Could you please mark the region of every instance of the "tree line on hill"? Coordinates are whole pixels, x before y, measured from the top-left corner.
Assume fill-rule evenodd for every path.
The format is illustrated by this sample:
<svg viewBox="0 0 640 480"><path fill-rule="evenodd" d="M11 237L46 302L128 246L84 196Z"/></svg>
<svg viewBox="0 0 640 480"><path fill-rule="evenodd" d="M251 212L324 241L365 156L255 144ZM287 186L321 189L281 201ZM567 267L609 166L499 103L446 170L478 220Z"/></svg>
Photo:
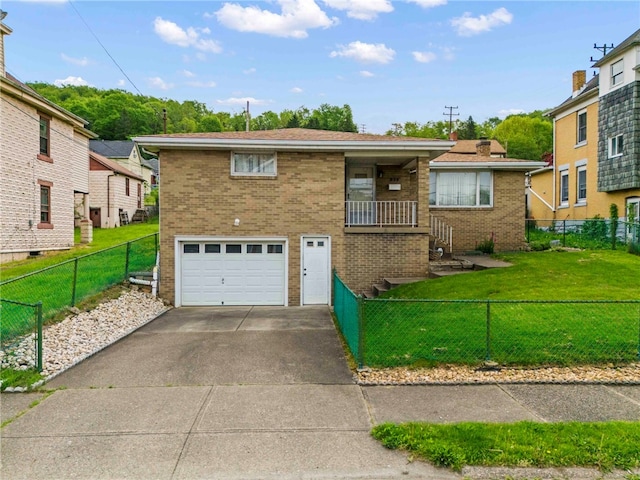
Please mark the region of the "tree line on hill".
<svg viewBox="0 0 640 480"><path fill-rule="evenodd" d="M193 100L179 101L135 94L117 89L99 89L95 87L66 85L61 87L46 83L38 82L27 84L44 97L89 122L89 128L105 140L122 140L141 135L167 133L180 133L242 131L246 129L246 113L213 112L204 103ZM552 121L539 110L526 114L511 115L504 119L493 117L478 125L471 116L466 120L455 120L451 125L445 120L438 121L394 123L386 135L402 135L438 139L448 139L450 127L457 132L459 139L476 139L484 137L498 140L507 150L509 158L537 160L552 151L553 135ZM266 111L250 119L249 130L264 130L295 127L352 132L358 132L351 108L348 104L341 106L322 104L318 108L310 109L302 106L295 110L287 109L280 112Z"/></svg>

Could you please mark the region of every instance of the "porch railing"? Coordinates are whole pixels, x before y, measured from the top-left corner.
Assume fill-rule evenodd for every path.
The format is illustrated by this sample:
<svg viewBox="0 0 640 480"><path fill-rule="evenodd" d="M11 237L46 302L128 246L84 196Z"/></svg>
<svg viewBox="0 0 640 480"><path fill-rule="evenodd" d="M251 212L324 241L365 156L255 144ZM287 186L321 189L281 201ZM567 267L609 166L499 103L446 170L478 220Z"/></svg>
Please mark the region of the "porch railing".
<svg viewBox="0 0 640 480"><path fill-rule="evenodd" d="M345 222L346 226L404 226L417 227L417 202L413 201L346 201L346 217Z"/></svg>
<svg viewBox="0 0 640 480"><path fill-rule="evenodd" d="M440 219L430 214L430 233L432 237L443 244L447 245L450 252L452 249L452 244L453 228L445 223Z"/></svg>

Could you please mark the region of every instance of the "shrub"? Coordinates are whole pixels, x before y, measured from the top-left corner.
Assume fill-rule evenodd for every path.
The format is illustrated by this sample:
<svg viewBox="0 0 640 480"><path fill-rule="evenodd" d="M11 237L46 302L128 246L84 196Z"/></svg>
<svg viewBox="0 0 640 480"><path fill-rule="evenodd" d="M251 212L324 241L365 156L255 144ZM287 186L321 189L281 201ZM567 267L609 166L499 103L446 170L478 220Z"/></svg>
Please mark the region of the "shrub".
<svg viewBox="0 0 640 480"><path fill-rule="evenodd" d="M610 232L612 249L616 250L616 242L617 238L616 238L618 226L618 208L616 204L612 203L610 206Z"/></svg>
<svg viewBox="0 0 640 480"><path fill-rule="evenodd" d="M484 240L477 244L476 249L481 252L487 254L492 254L494 251L495 243L494 238L494 234L492 233L490 237Z"/></svg>

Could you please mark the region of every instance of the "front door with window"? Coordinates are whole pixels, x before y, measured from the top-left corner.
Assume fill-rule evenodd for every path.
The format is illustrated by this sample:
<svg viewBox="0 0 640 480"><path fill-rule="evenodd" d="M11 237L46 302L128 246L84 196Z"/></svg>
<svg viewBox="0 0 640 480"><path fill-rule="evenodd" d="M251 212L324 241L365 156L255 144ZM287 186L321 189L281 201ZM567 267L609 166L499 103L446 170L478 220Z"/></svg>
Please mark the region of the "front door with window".
<svg viewBox="0 0 640 480"><path fill-rule="evenodd" d="M303 277L302 284L302 301L303 305L325 305L329 304L330 278L330 252L329 237L302 237L302 273Z"/></svg>
<svg viewBox="0 0 640 480"><path fill-rule="evenodd" d="M346 187L347 193L347 221L348 225L369 225L375 223L375 183L374 179L375 167L371 166L349 166L347 169L347 183Z"/></svg>

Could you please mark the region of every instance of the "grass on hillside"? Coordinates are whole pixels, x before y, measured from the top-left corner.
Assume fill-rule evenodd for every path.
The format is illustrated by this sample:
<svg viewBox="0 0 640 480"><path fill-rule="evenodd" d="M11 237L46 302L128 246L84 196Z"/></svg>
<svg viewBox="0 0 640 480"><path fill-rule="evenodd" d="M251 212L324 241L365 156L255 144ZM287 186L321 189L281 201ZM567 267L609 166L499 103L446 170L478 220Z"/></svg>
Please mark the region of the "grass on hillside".
<svg viewBox="0 0 640 480"><path fill-rule="evenodd" d="M158 220L156 216L147 223L126 225L121 227L105 229L99 228L93 229L93 241L89 244L80 244L80 230L75 228L75 246L68 250L47 252L44 256L7 263L0 265L0 282L67 261L74 258L128 242L158 232Z"/></svg>
<svg viewBox="0 0 640 480"><path fill-rule="evenodd" d="M410 423L398 425L387 423L376 426L371 434L386 447L392 449L401 449L409 452L414 456L437 465L459 471L465 466L508 467L579 467L596 468L605 472L615 469L628 470L640 468L640 422L623 422L619 421L591 423L585 422L537 423L525 421L510 424L472 423L444 424Z"/></svg>
<svg viewBox="0 0 640 480"><path fill-rule="evenodd" d="M364 301L365 317L363 363L371 367L387 367L450 363L477 364L489 359L504 365L563 365L612 363L621 364L636 361L639 349L640 307L637 285L637 273L640 269L640 257L614 251L590 251L572 252L557 251L502 255L502 259L511 262L513 266L423 281L399 287L388 292L379 299ZM591 300L605 300L613 303L593 304ZM581 302L566 303L574 299Z"/></svg>

